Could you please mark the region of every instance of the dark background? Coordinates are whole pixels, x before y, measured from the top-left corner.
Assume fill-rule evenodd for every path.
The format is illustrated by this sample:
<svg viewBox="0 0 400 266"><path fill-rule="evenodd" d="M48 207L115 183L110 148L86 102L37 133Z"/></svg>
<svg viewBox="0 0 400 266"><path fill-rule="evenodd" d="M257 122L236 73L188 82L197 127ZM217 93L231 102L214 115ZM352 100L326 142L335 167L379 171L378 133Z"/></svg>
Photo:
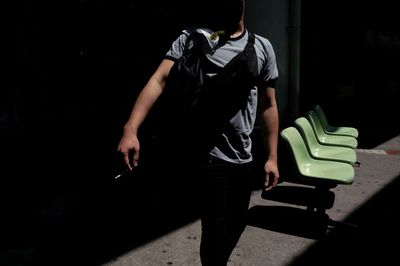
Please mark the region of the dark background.
<svg viewBox="0 0 400 266"><path fill-rule="evenodd" d="M341 125L350 125L358 128L360 132L359 141L359 148L372 148L393 137L398 135L400 127L395 120L400 93L400 21L396 13L395 1L326 1L322 2L310 1L302 1L301 51L301 85L299 98L300 110L303 113L311 108L313 104L319 104L323 107L328 118L332 124Z"/></svg>
<svg viewBox="0 0 400 266"><path fill-rule="evenodd" d="M191 13L184 12L188 7L188 1L37 1L21 0L8 3L8 18L3 37L6 48L1 51L4 65L0 96L0 207L2 244L0 264L12 265L23 257L27 260L26 264L55 265L53 260L62 255L65 259L65 266L79 256L83 265L96 264L115 256L196 218L196 213L186 204L176 204L190 194L182 183L171 190L157 188L158 177L126 176L116 183L112 177L124 170L120 156L116 151L122 127L128 116L136 96L157 66L171 43L183 28L207 20L201 13L201 4ZM358 5L347 1L304 2L302 20L300 112L306 112L315 102L323 106L332 124L350 124L360 129L360 148L371 148L399 134L399 126L396 117L399 94L400 31L394 1L364 2ZM263 157L262 151L255 150L257 160ZM254 132L257 141L260 132Z"/></svg>

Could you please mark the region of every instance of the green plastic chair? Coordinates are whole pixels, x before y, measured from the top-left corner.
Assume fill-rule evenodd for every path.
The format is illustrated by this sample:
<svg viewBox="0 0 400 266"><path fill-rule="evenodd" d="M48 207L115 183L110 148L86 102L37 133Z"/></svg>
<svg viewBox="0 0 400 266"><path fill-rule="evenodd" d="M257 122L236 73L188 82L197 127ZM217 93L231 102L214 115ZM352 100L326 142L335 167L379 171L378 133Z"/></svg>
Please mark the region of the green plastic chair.
<svg viewBox="0 0 400 266"><path fill-rule="evenodd" d="M319 118L317 114L314 110L311 110L307 112L307 118L312 126L319 142L320 144L325 145L336 146L340 146L347 147L355 149L358 145L358 141L355 137L339 135L327 134L323 129L323 127Z"/></svg>
<svg viewBox="0 0 400 266"><path fill-rule="evenodd" d="M355 173L354 169L351 164L337 161L314 159L310 154L304 141L299 131L294 127L288 127L281 131L280 135L288 145L292 155L296 164L296 168L300 178L306 180L317 183L322 182L338 184L352 184L354 179Z"/></svg>
<svg viewBox="0 0 400 266"><path fill-rule="evenodd" d="M348 163L354 166L359 166L360 164L357 160L357 155L355 150L351 148L338 146L333 146L323 145L319 143L312 127L309 121L304 117L300 117L295 120L295 123L305 142L309 152L313 158L318 159L338 161Z"/></svg>
<svg viewBox="0 0 400 266"><path fill-rule="evenodd" d="M334 126L330 125L324 112L321 106L319 105L315 105L314 104L313 109L317 114L320 120L325 133L334 135L338 135L349 136L357 138L359 134L358 130L354 127L338 126Z"/></svg>

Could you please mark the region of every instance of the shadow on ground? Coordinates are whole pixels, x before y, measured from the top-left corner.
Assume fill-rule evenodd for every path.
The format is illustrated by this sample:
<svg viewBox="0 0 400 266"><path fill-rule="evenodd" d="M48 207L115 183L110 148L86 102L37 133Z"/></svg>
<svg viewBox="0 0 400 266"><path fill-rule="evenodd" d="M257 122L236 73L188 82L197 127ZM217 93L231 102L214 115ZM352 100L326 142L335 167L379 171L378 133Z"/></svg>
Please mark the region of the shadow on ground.
<svg viewBox="0 0 400 266"><path fill-rule="evenodd" d="M307 186L295 184L286 184L278 186L272 190L268 191L262 193L261 197L266 200L290 204L288 205L273 205L269 206L263 205L258 205L254 206L249 209L249 225L265 229L306 238L319 239L325 236L329 228L336 223L324 212L332 207L335 199L334 193L329 190L318 190L311 186Z"/></svg>
<svg viewBox="0 0 400 266"><path fill-rule="evenodd" d="M353 212L343 221L334 221L323 215L312 214L299 207L269 206L255 206L250 209L250 225L269 230L302 237L316 239L315 243L302 254L292 260L289 266L306 265L339 265L344 263L348 265L358 265L362 263L378 263L382 265L392 265L397 259L397 242L400 236L398 209L400 182L400 175L392 182L358 209Z"/></svg>
<svg viewBox="0 0 400 266"><path fill-rule="evenodd" d="M169 176L161 169L157 169L159 174L150 178L144 174L126 175L116 182L112 177L123 171L120 158L112 153L110 164L110 152L104 144L107 136L91 139L94 126L86 121L80 125L36 125L19 135L17 131L1 139L1 161L0 228L0 266L30 266L99 265L197 219L197 215L192 193L188 188L194 186L178 176ZM310 217L306 211L293 208L256 206L250 210L251 224L265 229L320 240L300 257L294 260L293 265L339 263L344 260L354 263L371 259L395 259L395 245L390 244L399 238L398 219L395 215L397 209L399 182L398 177L395 181L355 212L342 224L336 224L323 216ZM255 150L257 183L254 187L259 189L264 159L262 151ZM255 135L255 146L262 147L259 137ZM320 234L328 225L331 235ZM368 134L377 135L381 129L375 128ZM280 159L286 163L285 155L282 151ZM345 225L357 224L358 228ZM115 150L116 144L112 143L111 148ZM287 175L282 167L282 176ZM340 255L336 252L340 246Z"/></svg>
<svg viewBox="0 0 400 266"><path fill-rule="evenodd" d="M142 181L134 180L127 176L125 180L120 180L118 184L110 184L106 187L98 188L92 188L96 191L81 193L72 191L64 193L42 205L29 215L25 213L24 217L14 216L1 226L2 240L0 265L38 265L98 265L146 243L188 223L197 219L195 210L190 208L185 202L189 202L187 195L177 189L173 190L165 186L170 192L152 196L149 186L143 186ZM168 197L169 193L176 193L172 197ZM181 201L185 197L187 201Z"/></svg>
<svg viewBox="0 0 400 266"><path fill-rule="evenodd" d="M16 153L16 148L24 145L10 145L7 161L10 165L2 169L1 193L0 266L30 266L99 265L165 234L198 219L196 205L192 192L186 187L193 187L193 184L188 184L187 177L169 175L160 168L152 171L159 174L151 176L140 166L134 174L129 173L116 180L112 177L123 170L123 167L116 163L110 163L109 157L104 156L103 150L94 144L98 141L82 143L73 138L73 142L53 149L47 136L42 136L36 145L30 144L25 147L30 151L41 150L46 156L32 156L21 168L22 156ZM85 147L85 152L76 152L81 147ZM70 167L60 168L61 163ZM113 176L109 176L111 166ZM69 155L63 155L60 150ZM116 161L121 162L119 156ZM73 158L68 159L71 153ZM40 141L42 137L46 141Z"/></svg>
<svg viewBox="0 0 400 266"><path fill-rule="evenodd" d="M349 264L372 263L376 262L382 265L389 265L398 260L398 250L396 244L400 236L398 209L400 182L399 175L395 180L348 217L345 222L358 225L357 230L347 231L336 231L309 248L306 252L299 257L295 259L291 265L337 265L343 263Z"/></svg>

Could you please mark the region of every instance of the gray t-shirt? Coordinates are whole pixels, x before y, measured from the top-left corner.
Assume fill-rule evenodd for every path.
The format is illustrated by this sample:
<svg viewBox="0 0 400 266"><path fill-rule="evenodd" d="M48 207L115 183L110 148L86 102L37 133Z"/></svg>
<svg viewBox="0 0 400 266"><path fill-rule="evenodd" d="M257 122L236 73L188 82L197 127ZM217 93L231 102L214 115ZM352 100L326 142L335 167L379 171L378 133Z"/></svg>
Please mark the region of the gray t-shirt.
<svg viewBox="0 0 400 266"><path fill-rule="evenodd" d="M223 160L234 163L244 163L252 161L252 153L251 155L252 144L250 135L253 129L256 118L258 93L256 85L249 90L249 93L246 108L237 112L230 120L229 127L225 129L222 135L223 141L212 149L211 155ZM246 29L240 36L230 39L221 45L218 45L219 37L213 38L212 31L204 28L200 28L196 30L205 35L210 46L210 53L207 53L208 60L219 67L224 67L228 62L245 48L248 38L248 32ZM270 42L265 38L255 34L255 41L254 46L258 61L258 67L260 86L266 86L278 78L278 72L274 50ZM175 61L181 57L187 37L190 33L185 29L180 36L174 41L169 51L166 53L165 58ZM207 73L213 75L216 73Z"/></svg>

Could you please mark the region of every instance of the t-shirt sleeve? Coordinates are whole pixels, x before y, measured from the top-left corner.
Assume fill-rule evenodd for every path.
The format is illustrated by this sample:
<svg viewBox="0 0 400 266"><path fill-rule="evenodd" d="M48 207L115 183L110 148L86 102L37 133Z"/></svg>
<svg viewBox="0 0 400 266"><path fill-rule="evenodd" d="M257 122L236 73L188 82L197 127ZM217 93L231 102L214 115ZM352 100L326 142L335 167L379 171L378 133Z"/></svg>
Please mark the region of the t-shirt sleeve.
<svg viewBox="0 0 400 266"><path fill-rule="evenodd" d="M181 32L181 33L178 37L172 44L170 48L167 52L165 56L165 59L169 59L173 61L176 61L182 56L185 44L186 41L189 34L190 33L186 30L185 30Z"/></svg>
<svg viewBox="0 0 400 266"><path fill-rule="evenodd" d="M262 64L260 68L260 85L264 87L274 87L275 89L277 78L278 80L279 73L277 65L275 52L272 45L267 39L261 37L260 41L260 45L262 53L264 59L260 61L262 62Z"/></svg>

